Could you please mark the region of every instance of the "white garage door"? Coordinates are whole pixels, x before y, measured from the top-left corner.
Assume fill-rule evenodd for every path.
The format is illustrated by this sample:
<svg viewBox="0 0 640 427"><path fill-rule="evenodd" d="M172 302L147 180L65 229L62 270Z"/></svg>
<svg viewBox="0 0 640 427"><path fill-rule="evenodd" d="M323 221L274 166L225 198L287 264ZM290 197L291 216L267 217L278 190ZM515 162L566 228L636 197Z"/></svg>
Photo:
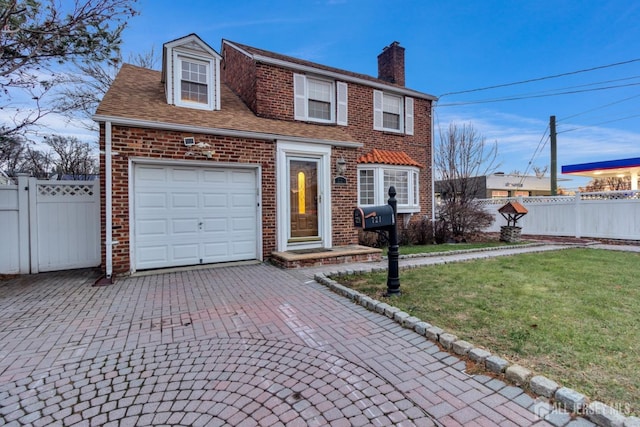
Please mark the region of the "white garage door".
<svg viewBox="0 0 640 427"><path fill-rule="evenodd" d="M245 169L186 167L137 164L134 171L134 249L136 270L253 259L257 258L258 229L257 224L257 179L255 169Z"/></svg>

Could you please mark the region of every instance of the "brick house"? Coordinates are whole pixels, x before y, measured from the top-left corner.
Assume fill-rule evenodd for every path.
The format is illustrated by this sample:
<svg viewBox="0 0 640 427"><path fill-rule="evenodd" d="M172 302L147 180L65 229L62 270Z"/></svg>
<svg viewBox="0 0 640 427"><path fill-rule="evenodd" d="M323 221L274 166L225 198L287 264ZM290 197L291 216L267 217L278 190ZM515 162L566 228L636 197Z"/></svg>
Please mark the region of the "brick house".
<svg viewBox="0 0 640 427"><path fill-rule="evenodd" d="M432 216L431 131L431 109L434 96L404 88L404 48L393 42L378 56L379 78L349 72L223 40L220 54L194 34L164 44L162 72L124 64L93 118L100 124L100 158L103 184L102 207L103 269L110 275L157 268L245 260L267 260L275 254L336 248L357 244L357 231L353 227L352 213L355 206L386 204L388 186L396 185L400 221Z"/></svg>

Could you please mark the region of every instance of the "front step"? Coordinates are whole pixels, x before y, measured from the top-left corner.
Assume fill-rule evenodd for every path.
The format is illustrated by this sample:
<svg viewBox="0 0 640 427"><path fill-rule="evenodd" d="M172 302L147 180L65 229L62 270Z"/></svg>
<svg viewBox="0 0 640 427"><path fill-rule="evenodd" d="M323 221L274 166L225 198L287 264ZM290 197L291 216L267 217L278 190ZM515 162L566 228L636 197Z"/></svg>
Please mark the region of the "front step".
<svg viewBox="0 0 640 427"><path fill-rule="evenodd" d="M337 264L380 261L382 257L382 250L380 249L357 245L349 245L347 246L337 246L330 249L319 249L281 252L272 252L270 260L274 265L287 269Z"/></svg>

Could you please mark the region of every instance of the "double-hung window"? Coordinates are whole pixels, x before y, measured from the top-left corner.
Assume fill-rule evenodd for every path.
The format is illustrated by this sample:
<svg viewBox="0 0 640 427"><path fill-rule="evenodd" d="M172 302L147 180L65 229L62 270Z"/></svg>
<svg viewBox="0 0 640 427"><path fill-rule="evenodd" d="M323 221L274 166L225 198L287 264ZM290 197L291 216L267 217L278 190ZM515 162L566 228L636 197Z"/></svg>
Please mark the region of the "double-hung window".
<svg viewBox="0 0 640 427"><path fill-rule="evenodd" d="M219 89L216 79L216 75L217 71L216 62L212 59L188 56L181 53L176 52L174 62L174 102L176 106L210 110L219 109L219 96L216 94Z"/></svg>
<svg viewBox="0 0 640 427"><path fill-rule="evenodd" d="M382 110L383 118L383 128L397 131L401 131L402 120L401 119L403 114L401 97L390 95L383 95L383 106Z"/></svg>
<svg viewBox="0 0 640 427"><path fill-rule="evenodd" d="M201 103L199 104L208 104L208 86L207 65L204 63L183 59L181 62L180 96L181 101Z"/></svg>
<svg viewBox="0 0 640 427"><path fill-rule="evenodd" d="M419 203L419 173L418 168L407 166L400 166L367 164L358 167L358 205L363 206L381 205L387 203L389 197L387 192L391 186L395 186L398 212L403 213L417 212L420 210Z"/></svg>
<svg viewBox="0 0 640 427"><path fill-rule="evenodd" d="M327 123L335 123L341 125L347 125L347 84L343 82L337 82L309 76L301 74L294 74L294 116L296 120L309 121Z"/></svg>
<svg viewBox="0 0 640 427"><path fill-rule="evenodd" d="M410 97L406 97L377 90L373 90L374 122L374 130L386 131L398 133L405 133L408 135L413 135L414 122L413 118L414 100Z"/></svg>
<svg viewBox="0 0 640 427"><path fill-rule="evenodd" d="M331 82L312 79L307 79L308 99L308 118L312 120L328 121L332 121L332 98L333 86Z"/></svg>

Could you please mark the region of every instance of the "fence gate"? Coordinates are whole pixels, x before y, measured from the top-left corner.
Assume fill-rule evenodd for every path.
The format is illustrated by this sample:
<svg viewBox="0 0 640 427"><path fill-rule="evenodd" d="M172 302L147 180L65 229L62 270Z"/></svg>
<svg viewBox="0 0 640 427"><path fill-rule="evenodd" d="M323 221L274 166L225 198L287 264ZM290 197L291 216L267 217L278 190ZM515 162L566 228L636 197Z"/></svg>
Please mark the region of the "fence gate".
<svg viewBox="0 0 640 427"><path fill-rule="evenodd" d="M12 256L5 260L0 260L0 273L34 273L78 268L97 267L100 263L100 202L99 184L95 181L44 181L19 176L17 185L3 190L8 195L12 188L15 192L15 197L9 197L17 203L5 205L6 210L14 206L13 213L5 212L5 217L12 219L13 224L4 224L6 231L12 230L10 241Z"/></svg>

